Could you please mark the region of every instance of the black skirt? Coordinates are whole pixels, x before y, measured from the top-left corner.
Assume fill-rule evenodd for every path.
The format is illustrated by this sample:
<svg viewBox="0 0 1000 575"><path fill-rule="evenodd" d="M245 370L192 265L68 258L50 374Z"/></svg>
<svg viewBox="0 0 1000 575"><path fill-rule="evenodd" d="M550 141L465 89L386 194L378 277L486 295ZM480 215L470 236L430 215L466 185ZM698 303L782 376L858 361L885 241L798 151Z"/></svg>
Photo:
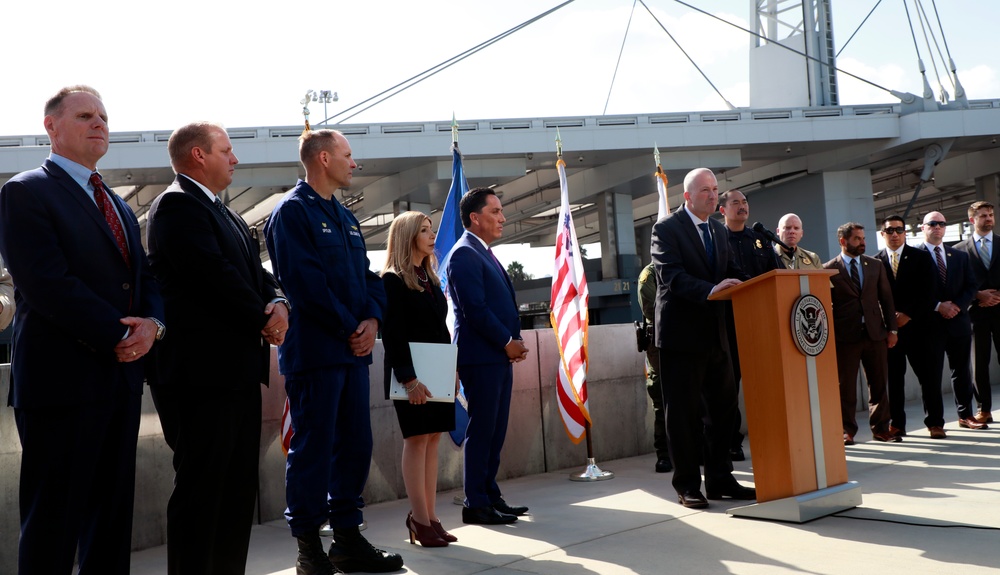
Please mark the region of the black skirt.
<svg viewBox="0 0 1000 575"><path fill-rule="evenodd" d="M393 400L393 404L403 437L407 438L430 433L449 432L455 429L455 404L451 402L430 402L420 405L414 405L405 400Z"/></svg>

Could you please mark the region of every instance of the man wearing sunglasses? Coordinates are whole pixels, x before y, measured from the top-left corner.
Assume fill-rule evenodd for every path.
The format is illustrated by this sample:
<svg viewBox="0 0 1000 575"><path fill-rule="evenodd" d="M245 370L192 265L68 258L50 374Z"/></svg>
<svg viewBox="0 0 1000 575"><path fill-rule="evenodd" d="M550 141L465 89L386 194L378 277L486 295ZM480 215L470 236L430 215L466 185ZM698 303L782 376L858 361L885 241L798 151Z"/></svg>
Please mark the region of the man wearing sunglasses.
<svg viewBox="0 0 1000 575"><path fill-rule="evenodd" d="M992 400L989 370L991 359L991 342L1000 355L1000 284L1000 259L997 255L996 244L1000 239L994 232L994 205L984 201L977 201L968 208L968 217L975 230L971 236L955 245L956 249L964 251L969 255L977 285L977 292L970 309L970 315L973 326L975 353L975 398L980 407L975 419L981 423L992 423L991 406Z"/></svg>
<svg viewBox="0 0 1000 575"><path fill-rule="evenodd" d="M950 365L952 386L960 427L976 430L986 429L987 425L976 420L972 412L974 391L970 367L970 360L973 331L968 308L975 296L977 285L968 254L962 251L942 245L947 224L941 212L930 212L924 218L922 226L925 242L921 247L933 255L936 275L933 283L934 312L922 334L928 344L929 375L931 380L940 382L946 354ZM936 393L940 396L940 386L935 386ZM923 388L925 394L933 390Z"/></svg>
<svg viewBox="0 0 1000 575"><path fill-rule="evenodd" d="M893 436L906 436L905 390L905 377L908 359L919 382L925 415L924 423L933 439L945 439L943 408L940 385L941 378L939 370L935 382L927 360L926 327L934 310L932 290L935 271L929 253L906 244L906 229L903 217L892 214L883 220L881 234L887 246L876 255L884 265L891 289L896 312L895 314L899 331L897 345L888 350L888 392L891 421L889 431Z"/></svg>

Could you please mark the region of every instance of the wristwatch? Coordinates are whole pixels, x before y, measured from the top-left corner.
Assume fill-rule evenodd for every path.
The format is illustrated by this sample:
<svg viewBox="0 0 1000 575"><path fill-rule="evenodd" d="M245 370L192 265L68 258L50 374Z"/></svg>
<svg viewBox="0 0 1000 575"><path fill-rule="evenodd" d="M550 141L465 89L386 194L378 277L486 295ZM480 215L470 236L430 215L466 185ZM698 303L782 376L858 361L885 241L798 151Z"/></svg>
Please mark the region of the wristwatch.
<svg viewBox="0 0 1000 575"><path fill-rule="evenodd" d="M165 334L166 327L161 321L154 317L149 317L149 319L156 325L157 329L155 337L155 340L158 341L162 340Z"/></svg>
<svg viewBox="0 0 1000 575"><path fill-rule="evenodd" d="M898 330L890 330L889 333L893 335L898 335Z"/></svg>

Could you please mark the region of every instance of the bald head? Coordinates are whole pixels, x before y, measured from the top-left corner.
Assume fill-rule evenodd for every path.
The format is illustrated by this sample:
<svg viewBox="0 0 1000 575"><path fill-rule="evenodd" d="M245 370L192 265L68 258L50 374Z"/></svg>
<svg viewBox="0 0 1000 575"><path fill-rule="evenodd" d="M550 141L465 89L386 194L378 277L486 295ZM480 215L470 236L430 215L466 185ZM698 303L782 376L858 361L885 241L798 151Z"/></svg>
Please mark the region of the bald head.
<svg viewBox="0 0 1000 575"><path fill-rule="evenodd" d="M788 213L781 217L778 223L777 233L782 242L794 250L801 239L803 234L802 223L800 218L795 213Z"/></svg>
<svg viewBox="0 0 1000 575"><path fill-rule="evenodd" d="M941 212L930 212L924 216L921 226L926 243L937 246L942 243L947 223L945 218Z"/></svg>

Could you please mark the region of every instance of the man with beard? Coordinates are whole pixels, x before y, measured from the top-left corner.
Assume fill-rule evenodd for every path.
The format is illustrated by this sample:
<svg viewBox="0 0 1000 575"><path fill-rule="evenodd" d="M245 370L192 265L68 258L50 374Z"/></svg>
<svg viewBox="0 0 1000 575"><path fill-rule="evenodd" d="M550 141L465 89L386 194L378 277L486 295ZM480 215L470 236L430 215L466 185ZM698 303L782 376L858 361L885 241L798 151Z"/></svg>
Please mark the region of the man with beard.
<svg viewBox="0 0 1000 575"><path fill-rule="evenodd" d="M970 309L970 315L973 326L975 353L975 397L979 408L975 419L981 423L992 423L991 407L992 399L989 369L991 362L991 340L1000 355L1000 305L1000 265L995 247L1000 238L994 233L994 206L984 201L977 201L968 208L968 217L975 230L974 234L965 240L956 244L955 248L969 254L978 289Z"/></svg>
<svg viewBox="0 0 1000 575"><path fill-rule="evenodd" d="M888 430L890 415L887 393L887 351L897 343L898 330L891 290L886 271L879 260L863 255L866 249L864 228L860 223L849 222L840 226L837 232L842 251L836 258L825 263L824 268L839 271L837 275L831 276L833 317L836 335L836 348L840 389L844 445L853 445L858 428L856 420L857 398L857 379L859 362L863 365L869 388L869 423L874 439L883 442L900 442L902 437L894 436Z"/></svg>
<svg viewBox="0 0 1000 575"><path fill-rule="evenodd" d="M748 276L752 278L771 270L785 267L778 262L771 241L746 226L749 216L749 204L744 194L738 190L730 190L721 195L719 210L724 217L730 246L739 266ZM741 379L741 373L732 303L727 301L727 331L734 377L738 392ZM734 426L729 450L732 461L744 461L745 457L742 446L744 436L741 430L741 414L738 408L734 419Z"/></svg>

